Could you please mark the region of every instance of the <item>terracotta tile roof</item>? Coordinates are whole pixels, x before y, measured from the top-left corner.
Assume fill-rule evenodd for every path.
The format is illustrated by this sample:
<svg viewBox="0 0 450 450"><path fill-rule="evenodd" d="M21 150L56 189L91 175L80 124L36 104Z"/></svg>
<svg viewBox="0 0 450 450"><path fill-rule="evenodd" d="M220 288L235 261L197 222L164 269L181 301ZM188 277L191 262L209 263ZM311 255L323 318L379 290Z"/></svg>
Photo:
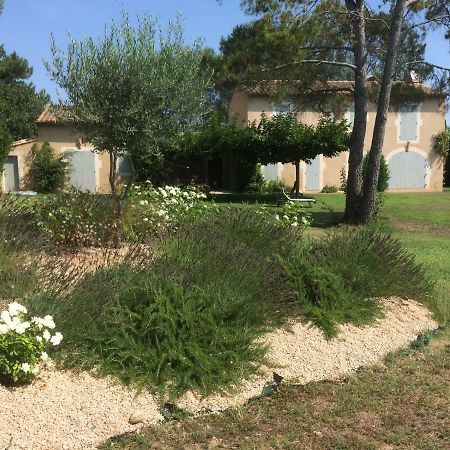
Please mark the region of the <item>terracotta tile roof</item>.
<svg viewBox="0 0 450 450"><path fill-rule="evenodd" d="M311 86L306 86L301 83L301 81L292 81L271 80L267 81L261 81L246 85L241 86L239 89L251 95L275 95L280 86L286 85L286 93L294 96L301 91L305 92L318 93L322 92L327 93L337 92L342 93L347 92L352 93L354 90L354 81L347 80L339 81L318 82ZM414 84L414 86L419 87L426 95L444 97L447 95L438 90L422 84ZM368 79L369 89L374 89L379 83L377 81ZM403 82L397 82L400 86ZM405 84L412 85L412 83L404 83Z"/></svg>
<svg viewBox="0 0 450 450"><path fill-rule="evenodd" d="M54 124L61 121L61 119L68 118L68 107L63 106L59 105L54 105L48 104L38 118L36 122L39 124Z"/></svg>

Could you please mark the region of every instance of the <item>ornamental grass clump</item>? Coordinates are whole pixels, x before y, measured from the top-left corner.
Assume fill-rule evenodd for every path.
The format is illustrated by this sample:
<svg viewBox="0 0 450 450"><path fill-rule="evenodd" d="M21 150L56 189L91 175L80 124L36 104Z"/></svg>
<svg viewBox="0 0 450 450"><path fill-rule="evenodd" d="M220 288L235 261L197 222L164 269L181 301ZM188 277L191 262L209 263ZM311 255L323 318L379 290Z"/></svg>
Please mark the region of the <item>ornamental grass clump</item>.
<svg viewBox="0 0 450 450"><path fill-rule="evenodd" d="M1 312L0 317L0 382L8 384L27 382L38 376L42 366L50 364L49 349L59 345L64 337L60 332L55 332L55 323L52 316L48 315L44 317L30 317L27 308L16 302L9 304L7 309Z"/></svg>
<svg viewBox="0 0 450 450"><path fill-rule="evenodd" d="M397 239L389 235L383 234L369 227L355 229L349 228L337 231L320 240L316 240L297 246L295 252L288 258L280 258L286 280L295 291L303 315L321 327L327 336L331 337L337 335L337 325L343 323L352 323L358 325L369 323L382 313L379 299L394 296L412 298L426 303L433 289L433 284L428 278L422 266L416 262L414 256L405 251Z"/></svg>

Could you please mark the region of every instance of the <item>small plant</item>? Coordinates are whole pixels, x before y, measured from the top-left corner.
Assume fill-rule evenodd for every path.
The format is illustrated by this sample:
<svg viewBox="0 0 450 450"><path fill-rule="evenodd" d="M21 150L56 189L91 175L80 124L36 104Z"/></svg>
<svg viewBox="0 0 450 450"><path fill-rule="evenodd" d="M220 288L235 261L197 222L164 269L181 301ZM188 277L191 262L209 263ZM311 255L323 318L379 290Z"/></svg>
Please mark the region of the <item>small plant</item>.
<svg viewBox="0 0 450 450"><path fill-rule="evenodd" d="M64 155L56 156L54 150L47 141L40 146L35 143L32 148L27 162L29 167L27 178L27 183L31 189L35 190L40 193L54 193L63 189L67 178L68 170L68 164Z"/></svg>
<svg viewBox="0 0 450 450"><path fill-rule="evenodd" d="M27 382L38 375L42 364L49 364L48 348L59 345L63 337L61 333L57 332L52 335L55 325L53 318L48 315L42 318L38 317L29 317L27 308L15 301L9 304L7 309L1 312L0 317L0 381L7 383Z"/></svg>
<svg viewBox="0 0 450 450"><path fill-rule="evenodd" d="M338 188L336 186L332 185L326 185L322 188L321 193L336 193L338 192Z"/></svg>
<svg viewBox="0 0 450 450"><path fill-rule="evenodd" d="M280 180L270 180L272 181L267 181L263 184L262 188L262 192L267 193L278 193L283 191L284 185L282 181Z"/></svg>
<svg viewBox="0 0 450 450"><path fill-rule="evenodd" d="M288 201L283 204L280 210L275 216L276 221L285 226L296 228L303 230L311 226L311 213L305 210L302 206L297 203L293 201Z"/></svg>
<svg viewBox="0 0 450 450"><path fill-rule="evenodd" d="M377 192L384 192L388 189L389 185L389 181L390 177L388 165L383 155L381 155L380 160L379 174L377 188ZM369 154L366 154L363 161L363 178L365 178L367 173L369 160Z"/></svg>
<svg viewBox="0 0 450 450"><path fill-rule="evenodd" d="M450 128L446 128L445 130L433 136L433 149L436 154L445 161L447 159L450 149Z"/></svg>

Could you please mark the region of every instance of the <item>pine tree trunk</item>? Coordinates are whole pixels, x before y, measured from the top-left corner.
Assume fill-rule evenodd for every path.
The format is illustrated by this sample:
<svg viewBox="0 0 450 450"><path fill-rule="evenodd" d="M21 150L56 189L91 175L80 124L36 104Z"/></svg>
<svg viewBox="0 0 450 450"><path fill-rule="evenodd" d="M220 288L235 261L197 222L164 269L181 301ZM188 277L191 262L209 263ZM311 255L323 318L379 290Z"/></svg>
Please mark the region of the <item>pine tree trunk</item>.
<svg viewBox="0 0 450 450"><path fill-rule="evenodd" d="M361 224L370 222L373 218L376 210L376 197L381 154L384 140L385 130L389 107L395 66L401 34L402 22L407 4L407 0L397 0L394 8L383 74L377 106L377 111L369 157L367 173L364 181L363 190L363 196L358 213L357 222Z"/></svg>
<svg viewBox="0 0 450 450"><path fill-rule="evenodd" d="M365 1L360 1L352 2L347 0L346 4L348 9L354 14L353 25L355 36L354 55L356 68L355 73L354 102L354 123L352 131L349 152L347 183L345 214L345 220L349 223L356 223L358 219L358 214L362 193L362 166L364 143L366 132L367 108L368 99L367 84L367 50L365 20Z"/></svg>

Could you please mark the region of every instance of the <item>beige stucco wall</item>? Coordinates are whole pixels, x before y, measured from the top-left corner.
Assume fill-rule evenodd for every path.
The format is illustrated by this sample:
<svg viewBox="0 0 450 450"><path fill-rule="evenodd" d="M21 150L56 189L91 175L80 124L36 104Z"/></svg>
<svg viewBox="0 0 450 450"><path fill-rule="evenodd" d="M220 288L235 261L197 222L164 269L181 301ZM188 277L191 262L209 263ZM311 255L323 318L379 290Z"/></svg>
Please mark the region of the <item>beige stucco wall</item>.
<svg viewBox="0 0 450 450"><path fill-rule="evenodd" d="M12 156L18 156L18 165L20 184L21 189L27 188L24 184L25 176L27 172L27 161L32 145L36 142L41 144L47 141L51 144L57 155L70 151L93 151L93 146L86 143L81 143L78 148L79 139L76 133L68 127L54 124L38 124L38 136L34 142L29 142L20 145L14 146L9 154ZM96 154L96 171L97 175L96 184L96 191L100 193L106 193L110 192L109 181L109 157L108 153Z"/></svg>
<svg viewBox="0 0 450 450"><path fill-rule="evenodd" d="M416 141L405 142L399 139L400 125L400 115L394 108L389 111L383 148L382 152L388 162L393 155L406 149L417 152L426 158L428 164L425 189L431 191L443 191L443 161L432 151L432 137L445 129L445 118L442 98L430 97L419 106L418 129L418 136ZM263 112L270 116L273 111L273 103L268 97L258 96L249 96L242 92L236 92L230 104L230 117L236 113L241 117L245 117L245 111L247 111L247 118L250 122L259 120ZM347 170L348 151L333 158L322 158L321 165L321 187L327 185L340 186L341 182L340 178L342 169ZM365 141L365 152L369 151L372 137L376 113L376 105L370 102L367 117L367 131ZM287 186L292 187L295 180L295 166L291 164L284 164L280 172L280 178ZM320 117L320 113L309 111L298 112L298 119L307 124L317 124ZM306 165L301 163L301 189L305 190L304 182Z"/></svg>

